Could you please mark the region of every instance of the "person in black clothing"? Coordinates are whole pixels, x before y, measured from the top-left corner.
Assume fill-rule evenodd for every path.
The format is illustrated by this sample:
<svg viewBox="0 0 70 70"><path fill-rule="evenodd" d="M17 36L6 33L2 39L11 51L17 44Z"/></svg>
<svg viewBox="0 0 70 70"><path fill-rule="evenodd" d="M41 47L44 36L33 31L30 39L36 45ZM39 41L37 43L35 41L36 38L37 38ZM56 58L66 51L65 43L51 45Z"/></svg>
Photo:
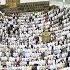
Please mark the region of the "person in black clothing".
<svg viewBox="0 0 70 70"><path fill-rule="evenodd" d="M66 59L66 67L69 67L68 57L70 57L70 51L69 51L67 56Z"/></svg>
<svg viewBox="0 0 70 70"><path fill-rule="evenodd" d="M14 29L13 28L13 25L10 25L10 30Z"/></svg>
<svg viewBox="0 0 70 70"><path fill-rule="evenodd" d="M29 61L27 61L27 65L29 65Z"/></svg>
<svg viewBox="0 0 70 70"><path fill-rule="evenodd" d="M67 58L68 57L70 57L70 52L69 50Z"/></svg>
<svg viewBox="0 0 70 70"><path fill-rule="evenodd" d="M0 42L2 42L2 34L0 37Z"/></svg>
<svg viewBox="0 0 70 70"><path fill-rule="evenodd" d="M65 35L65 39L67 39L67 35Z"/></svg>
<svg viewBox="0 0 70 70"><path fill-rule="evenodd" d="M55 53L54 52L54 47L52 46L51 54Z"/></svg>
<svg viewBox="0 0 70 70"><path fill-rule="evenodd" d="M31 45L31 48L33 48L33 45Z"/></svg>
<svg viewBox="0 0 70 70"><path fill-rule="evenodd" d="M69 67L68 57L66 57L66 67Z"/></svg>
<svg viewBox="0 0 70 70"><path fill-rule="evenodd" d="M10 35L10 27L7 28L8 35Z"/></svg>
<svg viewBox="0 0 70 70"><path fill-rule="evenodd" d="M41 58L44 60L45 55L44 51L42 54L41 52Z"/></svg>
<svg viewBox="0 0 70 70"><path fill-rule="evenodd" d="M37 45L39 41L39 37L35 37L36 43Z"/></svg>
<svg viewBox="0 0 70 70"><path fill-rule="evenodd" d="M32 20L32 16L30 16L29 19L30 23Z"/></svg>
<svg viewBox="0 0 70 70"><path fill-rule="evenodd" d="M11 57L13 57L13 53L14 51L12 47L10 50Z"/></svg>
<svg viewBox="0 0 70 70"><path fill-rule="evenodd" d="M58 46L60 44L58 40Z"/></svg>
<svg viewBox="0 0 70 70"><path fill-rule="evenodd" d="M32 68L32 70L37 70L37 68L38 64L34 64Z"/></svg>
<svg viewBox="0 0 70 70"><path fill-rule="evenodd" d="M13 19L15 19L15 16L13 16Z"/></svg>
<svg viewBox="0 0 70 70"><path fill-rule="evenodd" d="M33 66L32 69L33 70L37 70L37 66Z"/></svg>

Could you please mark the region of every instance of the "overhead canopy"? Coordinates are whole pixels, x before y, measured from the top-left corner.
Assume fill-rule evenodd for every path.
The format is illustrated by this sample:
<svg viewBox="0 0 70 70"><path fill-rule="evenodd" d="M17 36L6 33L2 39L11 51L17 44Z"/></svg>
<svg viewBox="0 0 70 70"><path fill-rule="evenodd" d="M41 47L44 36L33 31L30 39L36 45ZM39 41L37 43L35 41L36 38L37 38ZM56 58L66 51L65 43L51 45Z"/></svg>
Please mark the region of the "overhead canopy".
<svg viewBox="0 0 70 70"><path fill-rule="evenodd" d="M50 0L50 5L55 5L61 7L70 7L70 0Z"/></svg>
<svg viewBox="0 0 70 70"><path fill-rule="evenodd" d="M35 2L47 1L50 1L48 0L20 0L20 3L24 3Z"/></svg>

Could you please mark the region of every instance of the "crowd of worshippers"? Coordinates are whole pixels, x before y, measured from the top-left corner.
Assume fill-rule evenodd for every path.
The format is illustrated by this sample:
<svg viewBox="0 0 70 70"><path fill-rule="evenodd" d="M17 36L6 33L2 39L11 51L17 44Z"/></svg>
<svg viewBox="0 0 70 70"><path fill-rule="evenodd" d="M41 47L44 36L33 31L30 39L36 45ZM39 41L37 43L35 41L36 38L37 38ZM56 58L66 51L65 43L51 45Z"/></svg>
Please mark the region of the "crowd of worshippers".
<svg viewBox="0 0 70 70"><path fill-rule="evenodd" d="M62 7L64 8L59 8L53 9L47 13L39 12L33 12L19 13L16 17L13 13L11 16L4 16L0 18L0 68L2 68L2 70L6 70L7 67L7 70L65 70L63 69L65 68L69 68L70 66L70 8L66 8ZM44 43L43 44L42 39L40 35L43 31L44 33L43 27L45 27L49 32L53 32L55 36L55 40L52 41L48 43ZM64 69L66 70L68 70L68 69ZM21 68L18 68L19 67Z"/></svg>

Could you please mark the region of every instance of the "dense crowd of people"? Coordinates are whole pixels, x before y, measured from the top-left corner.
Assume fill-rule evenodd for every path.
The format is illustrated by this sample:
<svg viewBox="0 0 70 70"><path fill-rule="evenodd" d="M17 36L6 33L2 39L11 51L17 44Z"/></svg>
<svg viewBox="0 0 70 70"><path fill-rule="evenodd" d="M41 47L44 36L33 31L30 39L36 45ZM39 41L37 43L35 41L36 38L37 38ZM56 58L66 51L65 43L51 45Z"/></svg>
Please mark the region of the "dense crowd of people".
<svg viewBox="0 0 70 70"><path fill-rule="evenodd" d="M53 9L47 13L39 12L32 12L20 13L15 16L15 14L13 14L10 16L4 16L0 18L0 70L69 70L70 64L70 8L55 8L57 9ZM55 39L54 40L49 42L50 43L43 43L41 35L42 32L44 32L44 26L45 28L48 32L52 32L55 37Z"/></svg>

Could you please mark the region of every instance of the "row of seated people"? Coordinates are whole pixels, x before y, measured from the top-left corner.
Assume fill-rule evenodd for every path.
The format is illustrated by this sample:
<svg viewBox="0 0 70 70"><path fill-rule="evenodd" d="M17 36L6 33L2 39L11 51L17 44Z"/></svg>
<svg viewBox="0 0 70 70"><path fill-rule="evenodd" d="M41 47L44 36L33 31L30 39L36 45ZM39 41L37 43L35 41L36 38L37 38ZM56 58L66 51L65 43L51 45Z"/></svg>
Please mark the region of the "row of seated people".
<svg viewBox="0 0 70 70"><path fill-rule="evenodd" d="M60 53L57 53L58 56L62 55L65 60L63 63L66 65L61 69L64 70L63 68L68 67L69 67L70 65L69 59L70 59L69 53L70 51L70 44L69 46L70 42L70 35L69 37L70 33L70 14L69 16L70 12L70 8L55 8L57 9L53 9L46 14L49 16L48 22L47 20L47 23L45 23L47 29L48 27L49 31L53 31L55 34L56 38L55 42L57 42L56 48L57 47L62 50L60 51L62 52L58 51ZM62 57L57 58L60 60ZM48 25L48 26L47 27L47 25ZM67 54L68 54L68 55L67 56ZM66 70L68 69L69 70L68 68Z"/></svg>
<svg viewBox="0 0 70 70"><path fill-rule="evenodd" d="M41 44L41 40L38 39L41 39L39 35L40 35L41 32L43 32L43 24L45 20L44 19L42 14L41 16L39 15L33 16L33 12L32 14L30 13L31 14L26 13L26 16L24 13L18 17L15 17L13 14L11 17L7 16L4 16L4 18L1 18L0 27L0 62L1 60L0 65L1 70L3 68L7 69L5 68L12 68L12 70L13 70L13 67L17 67L17 68L21 66L21 68L24 66L28 66L32 65L31 66L38 62L38 63L40 62L44 62L43 63L39 65L41 66L43 64L44 67L45 61L43 59L45 58L43 57L42 59L42 55L44 54L42 50L40 48L40 52L39 49L41 45L39 44ZM44 49L43 47L42 49ZM41 61L40 60L41 58Z"/></svg>
<svg viewBox="0 0 70 70"><path fill-rule="evenodd" d="M70 54L70 51L69 36L70 31L69 26L70 17L69 16L69 8L56 8L58 9L54 9L48 12L49 13L44 13L40 12L36 13L30 12L32 13L19 13L21 14L17 17L14 15L10 16L12 17L6 16L3 17L5 18L1 18L0 27L0 68L6 68L4 69L8 68L8 70L10 70L11 67L11 70L13 70L14 67L14 70L16 70L16 67L17 69L18 70L29 70L29 68L26 67L33 66L32 67L32 68L30 67L30 70L58 70L62 69L63 70L63 68L68 67L70 66L70 56L69 58ZM49 31L54 33L55 35L55 40L50 42L51 43L45 43L45 45L42 41L42 39L40 35L43 31L43 27L44 27ZM45 21L46 16L48 17L47 21ZM22 67L20 68L17 67Z"/></svg>

